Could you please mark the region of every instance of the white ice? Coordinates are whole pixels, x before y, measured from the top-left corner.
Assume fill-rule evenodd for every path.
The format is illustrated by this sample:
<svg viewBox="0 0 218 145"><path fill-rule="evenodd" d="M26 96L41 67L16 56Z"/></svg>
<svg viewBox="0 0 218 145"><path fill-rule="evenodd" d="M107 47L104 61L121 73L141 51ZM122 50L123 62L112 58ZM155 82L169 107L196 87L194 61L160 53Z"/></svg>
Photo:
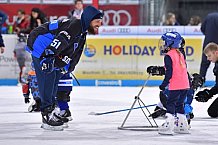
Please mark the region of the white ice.
<svg viewBox="0 0 218 145"><path fill-rule="evenodd" d="M96 116L94 115L87 115L91 112L104 112L130 108L134 100L134 96L136 96L141 88L142 87L74 87L73 91L71 95L70 109L73 115L73 121L69 123L69 127L63 131L47 131L40 128L41 122L41 118L40 113L28 113L27 109L30 104L24 104L21 87L15 86L0 86L0 145L192 145L196 144L201 145L218 145L218 120L210 118L207 114L207 109L208 107L214 99L214 98L205 103L200 103L193 100L194 113L195 117L191 123L191 134L176 134L173 136L167 136L159 135L156 130L145 131L145 130L136 131L128 130L118 130L127 114L127 111ZM157 87L145 87L140 97L145 104L148 105L157 103L159 99L158 95L159 91ZM143 115L141 109L137 109L132 111L124 126L134 125L132 126L149 125L146 119ZM155 120L159 126L164 120L162 118ZM152 113L154 107L149 107L149 109ZM134 106L138 108L138 103Z"/></svg>

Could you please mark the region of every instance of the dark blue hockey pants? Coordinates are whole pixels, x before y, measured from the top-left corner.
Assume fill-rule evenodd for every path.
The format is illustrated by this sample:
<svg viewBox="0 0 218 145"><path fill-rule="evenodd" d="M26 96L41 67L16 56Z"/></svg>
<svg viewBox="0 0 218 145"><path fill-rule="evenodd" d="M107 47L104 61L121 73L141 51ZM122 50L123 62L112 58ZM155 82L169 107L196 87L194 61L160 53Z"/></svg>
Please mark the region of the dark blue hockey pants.
<svg viewBox="0 0 218 145"><path fill-rule="evenodd" d="M55 99L57 92L58 84L60 75L60 71L56 70L50 73L46 73L41 70L40 61L40 59L33 56L32 57L36 73L37 80L38 82L39 92L41 100L41 105L40 107L42 112L46 107L48 107L54 105L55 101Z"/></svg>
<svg viewBox="0 0 218 145"><path fill-rule="evenodd" d="M173 114L177 113L184 114L184 101L187 95L188 90L169 90L169 95L167 99L167 113Z"/></svg>

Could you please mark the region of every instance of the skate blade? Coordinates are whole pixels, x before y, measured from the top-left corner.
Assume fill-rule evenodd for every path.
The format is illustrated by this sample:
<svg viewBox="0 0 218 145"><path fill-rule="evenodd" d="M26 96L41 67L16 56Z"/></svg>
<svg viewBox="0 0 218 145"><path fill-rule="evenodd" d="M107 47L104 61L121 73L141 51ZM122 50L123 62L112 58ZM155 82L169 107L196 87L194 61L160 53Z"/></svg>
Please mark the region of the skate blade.
<svg viewBox="0 0 218 145"><path fill-rule="evenodd" d="M169 135L173 136L174 134L174 132L168 131L158 131L158 134L163 135Z"/></svg>
<svg viewBox="0 0 218 145"><path fill-rule="evenodd" d="M63 126L53 126L46 124L43 123L41 126L41 128L45 129L46 130L59 131L63 131Z"/></svg>
<svg viewBox="0 0 218 145"><path fill-rule="evenodd" d="M69 127L68 123L64 123L62 126L64 127L62 128L68 128Z"/></svg>
<svg viewBox="0 0 218 145"><path fill-rule="evenodd" d="M180 130L174 130L175 133L182 134L190 134L190 131L188 130L184 130L178 129Z"/></svg>
<svg viewBox="0 0 218 145"><path fill-rule="evenodd" d="M158 132L159 134L164 135L174 135L174 134L173 130L163 129L159 129Z"/></svg>
<svg viewBox="0 0 218 145"><path fill-rule="evenodd" d="M74 119L70 116L66 118L69 120L67 121L72 121Z"/></svg>

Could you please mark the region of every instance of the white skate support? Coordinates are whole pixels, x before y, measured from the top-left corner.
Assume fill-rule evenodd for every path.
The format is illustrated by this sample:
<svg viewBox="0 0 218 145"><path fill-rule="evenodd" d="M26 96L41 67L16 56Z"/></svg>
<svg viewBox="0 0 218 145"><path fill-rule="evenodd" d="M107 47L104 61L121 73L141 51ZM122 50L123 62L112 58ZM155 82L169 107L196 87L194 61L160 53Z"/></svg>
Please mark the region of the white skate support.
<svg viewBox="0 0 218 145"><path fill-rule="evenodd" d="M172 114L168 113L166 113L166 117L167 117L164 123L159 127L158 132L159 134L168 135L172 135L175 133L173 132L174 126L174 116Z"/></svg>
<svg viewBox="0 0 218 145"><path fill-rule="evenodd" d="M174 132L176 133L185 134L189 134L190 133L189 128L189 127L186 116L183 114L177 113L177 118L175 122Z"/></svg>

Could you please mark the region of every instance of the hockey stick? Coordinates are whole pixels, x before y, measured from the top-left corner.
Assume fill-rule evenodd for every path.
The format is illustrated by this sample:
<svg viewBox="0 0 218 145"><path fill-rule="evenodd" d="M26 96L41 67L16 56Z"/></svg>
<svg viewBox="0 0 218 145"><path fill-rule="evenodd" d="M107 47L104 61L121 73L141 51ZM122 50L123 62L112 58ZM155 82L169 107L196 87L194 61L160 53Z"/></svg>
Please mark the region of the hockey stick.
<svg viewBox="0 0 218 145"><path fill-rule="evenodd" d="M74 78L79 86L80 86L80 83L79 82L73 73L71 73Z"/></svg>
<svg viewBox="0 0 218 145"><path fill-rule="evenodd" d="M130 109L124 109L111 111L99 113L93 112L91 112L87 115L102 115L114 113L120 112L127 111L135 109L147 108L150 107L155 106L158 104L154 104L145 106L137 107Z"/></svg>

